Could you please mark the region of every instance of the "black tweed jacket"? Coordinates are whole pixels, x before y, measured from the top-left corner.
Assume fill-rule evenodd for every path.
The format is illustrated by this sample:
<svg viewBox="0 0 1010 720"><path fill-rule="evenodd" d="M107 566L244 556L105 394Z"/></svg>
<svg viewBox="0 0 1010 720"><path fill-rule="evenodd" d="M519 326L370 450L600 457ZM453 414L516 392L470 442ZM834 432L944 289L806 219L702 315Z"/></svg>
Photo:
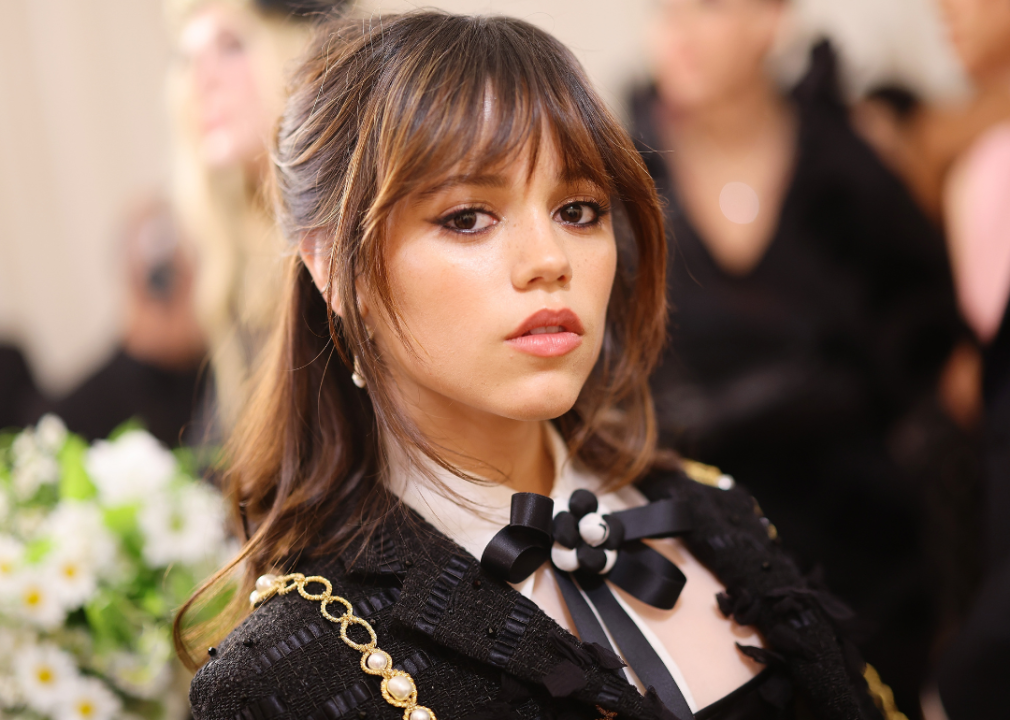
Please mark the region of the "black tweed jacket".
<svg viewBox="0 0 1010 720"><path fill-rule="evenodd" d="M478 560L403 507L391 514L366 545L341 555L306 560L290 570L330 578L335 593L347 598L376 631L380 646L417 682L418 702L433 709L440 720L487 720L505 718L668 720L670 716L652 693L644 696L591 647L585 646L511 587L483 573ZM761 696L780 710L770 717L811 717L826 720L867 720L880 717L862 678L862 663L838 632L845 609L806 582L774 541L774 529L743 489L719 490L678 474L649 477L639 485L648 498L672 496L685 500L693 510L694 530L684 538L692 553L722 581L728 592L719 596L719 607L742 623L758 627L766 641L766 649L744 649L755 658L777 668L782 682ZM318 605L293 593L270 599L251 614L209 657L192 682L190 699L195 720L336 720L342 718L400 718L403 711L388 705L380 695L376 678L361 672L360 655L340 641L339 628L323 618Z"/></svg>

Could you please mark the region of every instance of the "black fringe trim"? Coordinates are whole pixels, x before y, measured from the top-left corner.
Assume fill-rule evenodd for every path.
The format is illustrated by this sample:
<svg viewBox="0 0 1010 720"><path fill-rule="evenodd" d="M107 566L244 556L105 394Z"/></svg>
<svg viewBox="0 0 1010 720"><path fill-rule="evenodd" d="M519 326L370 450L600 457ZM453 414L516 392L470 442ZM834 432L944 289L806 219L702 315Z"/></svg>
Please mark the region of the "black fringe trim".
<svg viewBox="0 0 1010 720"><path fill-rule="evenodd" d="M235 715L235 720L271 720L284 714L287 712L287 708L280 696L274 695L252 702Z"/></svg>
<svg viewBox="0 0 1010 720"><path fill-rule="evenodd" d="M303 647L323 634L322 628L313 622L279 643L263 652L257 660L253 662L252 667L255 673L260 674L294 651Z"/></svg>
<svg viewBox="0 0 1010 720"><path fill-rule="evenodd" d="M425 606L417 623L417 628L426 633L432 634L442 618L447 608L450 597L469 567L469 563L461 557L453 556L442 570L425 600Z"/></svg>
<svg viewBox="0 0 1010 720"><path fill-rule="evenodd" d="M602 687L596 698L596 702L602 706L607 707L613 707L617 705L627 684L624 680L613 675L608 674L601 677L603 680Z"/></svg>
<svg viewBox="0 0 1010 720"><path fill-rule="evenodd" d="M356 615L363 618L366 618L392 605L399 599L401 592L399 588L387 588L372 596L361 600L354 604L354 610Z"/></svg>
<svg viewBox="0 0 1010 720"><path fill-rule="evenodd" d="M489 659L491 663L505 669L515 652L527 626L537 611L537 606L525 597L520 597L516 602L502 628L497 631L496 640L491 650Z"/></svg>
<svg viewBox="0 0 1010 720"><path fill-rule="evenodd" d="M307 720L337 720L345 716L362 704L372 699L376 692L373 682L359 681L346 690L339 693L326 702L321 709L308 716Z"/></svg>

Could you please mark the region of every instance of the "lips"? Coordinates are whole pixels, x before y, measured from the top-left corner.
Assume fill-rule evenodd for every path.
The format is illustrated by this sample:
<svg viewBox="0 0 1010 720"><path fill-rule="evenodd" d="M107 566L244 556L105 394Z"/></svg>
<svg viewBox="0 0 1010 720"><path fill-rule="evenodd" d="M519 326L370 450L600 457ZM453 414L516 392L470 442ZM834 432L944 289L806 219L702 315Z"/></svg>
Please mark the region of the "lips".
<svg viewBox="0 0 1010 720"><path fill-rule="evenodd" d="M544 309L530 316L506 338L506 342L515 349L539 357L557 357L567 354L581 345L584 329L578 316L571 310L565 308L557 310Z"/></svg>

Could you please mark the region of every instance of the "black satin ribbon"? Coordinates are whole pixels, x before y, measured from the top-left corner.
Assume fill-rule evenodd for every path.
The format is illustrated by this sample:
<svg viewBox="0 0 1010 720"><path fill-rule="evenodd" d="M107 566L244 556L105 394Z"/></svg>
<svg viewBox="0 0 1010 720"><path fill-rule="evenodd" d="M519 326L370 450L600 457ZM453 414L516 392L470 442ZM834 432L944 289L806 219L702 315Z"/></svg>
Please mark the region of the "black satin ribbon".
<svg viewBox="0 0 1010 720"><path fill-rule="evenodd" d="M481 561L482 566L490 573L511 583L518 583L525 579L550 558L553 541L553 499L534 493L516 493L512 496L510 524L497 533L485 549Z"/></svg>
<svg viewBox="0 0 1010 720"><path fill-rule="evenodd" d="M623 525L624 539L617 549L617 560L607 576L580 570L570 574L553 567L563 597L582 640L614 649L600 620L606 625L625 658L644 686L654 688L661 701L680 720L693 720L693 715L683 695L662 659L608 587L607 579L644 603L663 609L673 608L687 579L674 564L640 540L646 538L672 537L692 529L690 515L682 504L667 498L639 507L603 516L612 526ZM512 498L510 524L498 532L485 549L480 563L489 574L512 583L522 582L549 559L553 542L553 499L533 493L515 493Z"/></svg>

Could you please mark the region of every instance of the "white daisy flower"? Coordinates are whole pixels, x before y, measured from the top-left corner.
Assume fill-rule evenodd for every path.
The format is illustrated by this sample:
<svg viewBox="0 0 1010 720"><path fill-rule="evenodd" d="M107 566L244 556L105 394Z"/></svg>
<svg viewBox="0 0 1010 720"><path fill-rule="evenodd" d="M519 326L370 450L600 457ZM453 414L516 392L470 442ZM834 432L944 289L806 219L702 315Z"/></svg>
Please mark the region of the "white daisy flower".
<svg viewBox="0 0 1010 720"><path fill-rule="evenodd" d="M0 718L6 717L3 713L3 708L15 707L24 704L18 683L15 677L7 675L0 674Z"/></svg>
<svg viewBox="0 0 1010 720"><path fill-rule="evenodd" d="M214 557L224 539L224 510L222 500L216 492L204 486L194 484L180 489L177 493L167 494L143 507L137 517L145 540L143 551L145 559L153 567L163 567L175 562L190 564Z"/></svg>
<svg viewBox="0 0 1010 720"><path fill-rule="evenodd" d="M33 497L42 485L54 483L59 479L59 466L55 459L39 452L25 456L20 462L16 460L12 472L12 483L15 494L20 500L27 500Z"/></svg>
<svg viewBox="0 0 1010 720"><path fill-rule="evenodd" d="M46 643L23 648L15 668L15 676L19 687L21 698L33 709L45 714L54 710L62 697L66 695L77 680L79 675L76 664L71 656L54 645Z"/></svg>
<svg viewBox="0 0 1010 720"><path fill-rule="evenodd" d="M93 503L85 502L63 501L49 514L42 531L55 543L55 554L75 555L79 561L88 564L92 570L103 576L111 572L116 555L117 544L115 538L105 525L100 508Z"/></svg>
<svg viewBox="0 0 1010 720"><path fill-rule="evenodd" d="M162 658L145 657L135 653L117 652L109 658L107 675L112 678L117 687L136 697L146 699L156 699L165 691L172 679L171 664L168 657Z"/></svg>
<svg viewBox="0 0 1010 720"><path fill-rule="evenodd" d="M65 548L61 548L46 558L43 571L52 580L52 591L64 609L73 610L83 605L97 590L97 577L92 563L85 554Z"/></svg>
<svg viewBox="0 0 1010 720"><path fill-rule="evenodd" d="M13 600L15 613L22 618L43 629L52 629L59 626L65 618L65 610L53 588L53 579L36 571L19 573L11 598Z"/></svg>
<svg viewBox="0 0 1010 720"><path fill-rule="evenodd" d="M27 428L18 434L15 438L11 446L14 464L20 464L26 462L41 451L40 450L35 438L35 434L33 428Z"/></svg>
<svg viewBox="0 0 1010 720"><path fill-rule="evenodd" d="M79 677L63 694L53 713L54 720L110 720L118 715L121 709L121 703L117 696L113 693L100 681L94 678L86 677Z"/></svg>
<svg viewBox="0 0 1010 720"><path fill-rule="evenodd" d="M66 440L68 432L66 427L62 420L56 415L50 413L43 416L35 426L35 439L40 449L49 454L54 455L62 448Z"/></svg>
<svg viewBox="0 0 1010 720"><path fill-rule="evenodd" d="M14 538L6 535L0 535L0 594L7 594L12 590L22 563L24 548L22 544Z"/></svg>
<svg viewBox="0 0 1010 720"><path fill-rule="evenodd" d="M112 506L147 500L161 492L176 473L177 465L174 456L146 431L137 430L125 433L114 441L97 441L86 455L85 466L89 475L94 482L104 504Z"/></svg>
<svg viewBox="0 0 1010 720"><path fill-rule="evenodd" d="M15 535L26 538L32 538L36 537L45 522L47 515L46 511L41 508L21 508L14 515L14 527Z"/></svg>

